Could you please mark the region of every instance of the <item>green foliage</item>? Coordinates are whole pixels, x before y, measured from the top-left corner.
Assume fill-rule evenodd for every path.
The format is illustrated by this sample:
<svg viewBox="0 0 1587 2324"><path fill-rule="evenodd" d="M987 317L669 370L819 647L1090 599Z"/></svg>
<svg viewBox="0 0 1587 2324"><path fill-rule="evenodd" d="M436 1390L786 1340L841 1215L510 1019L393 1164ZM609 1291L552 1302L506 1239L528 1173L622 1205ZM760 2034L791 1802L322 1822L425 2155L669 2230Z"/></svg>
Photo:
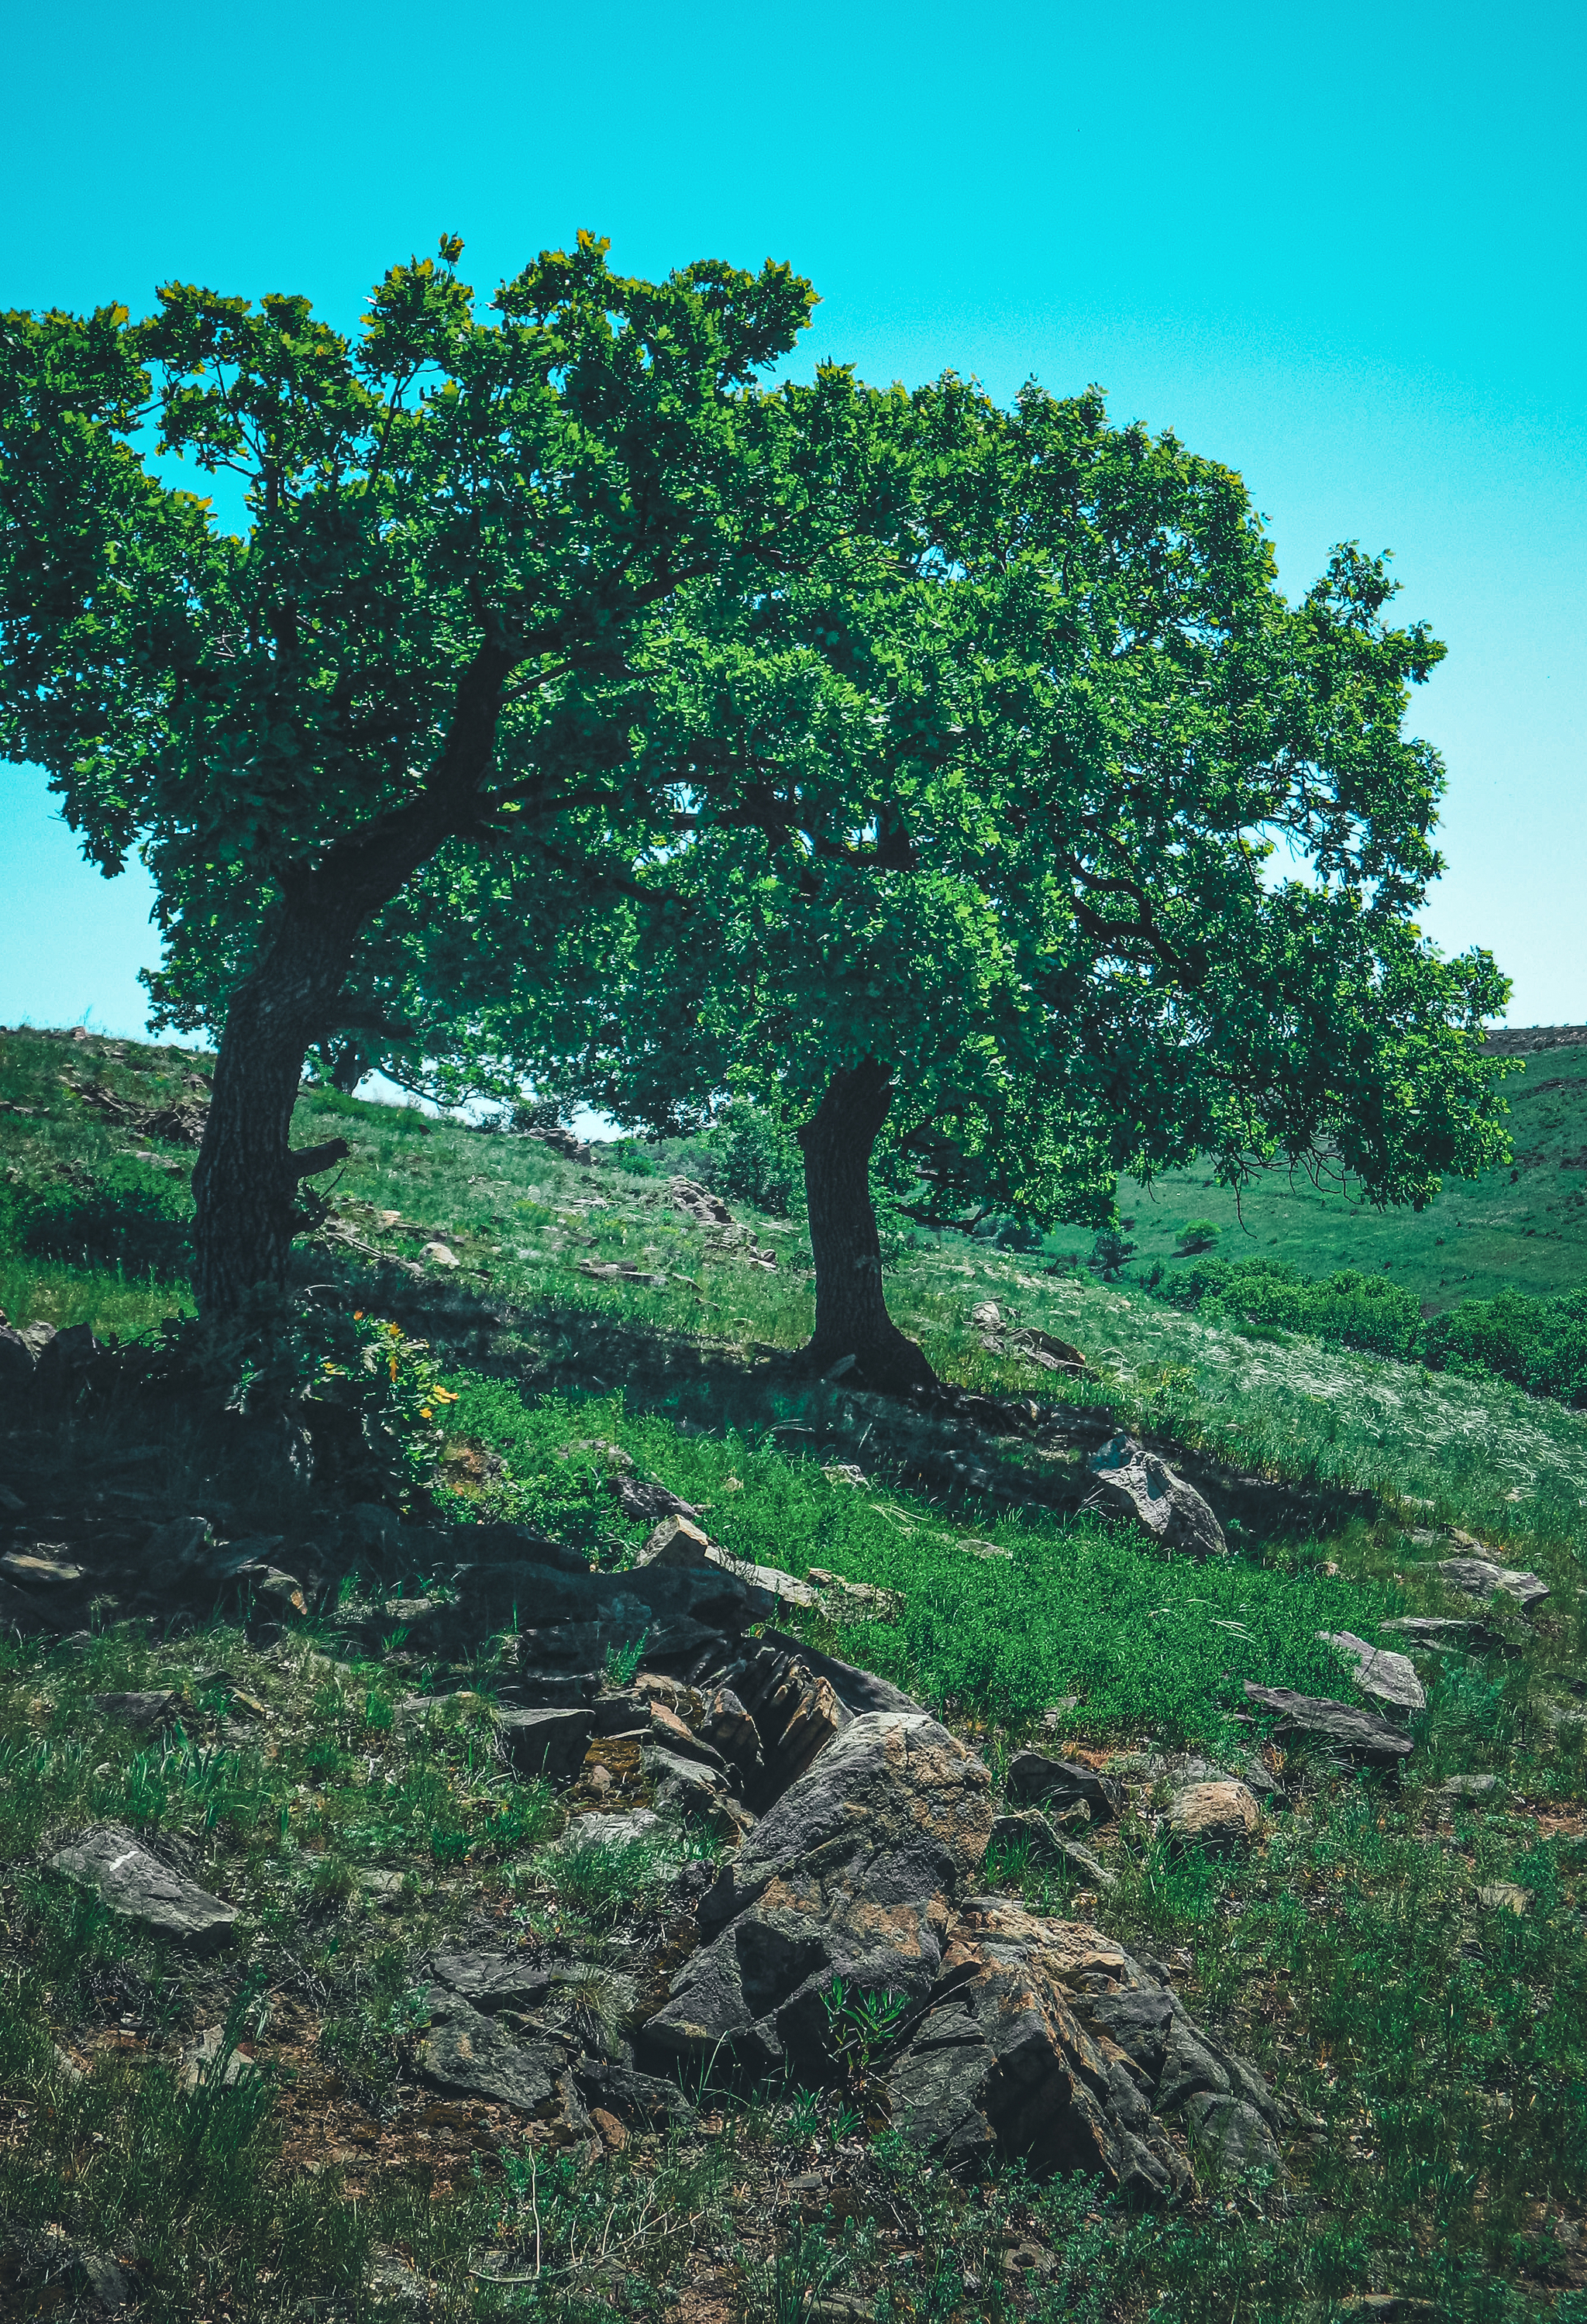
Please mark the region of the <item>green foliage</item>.
<svg viewBox="0 0 1587 2324"><path fill-rule="evenodd" d="M828 2052L836 2068L847 2077L864 2078L874 2061L891 2043L909 2008L909 1997L890 1991L853 1991L837 1977L821 1993Z"/></svg>
<svg viewBox="0 0 1587 2324"><path fill-rule="evenodd" d="M763 1213L781 1218L803 1210L803 1156L789 1130L774 1111L743 1099L734 1102L708 1133L706 1142L717 1159L713 1183L725 1197L748 1203Z"/></svg>
<svg viewBox="0 0 1587 2324"><path fill-rule="evenodd" d="M1539 1300L1519 1292L1505 1292L1488 1301L1465 1301L1429 1322L1421 1340L1426 1363L1468 1376L1495 1376L1513 1381L1529 1391L1574 1404L1587 1403L1587 1291Z"/></svg>
<svg viewBox="0 0 1587 2324"><path fill-rule="evenodd" d="M1182 1231L1177 1239L1177 1249L1185 1256L1197 1255L1211 1250L1218 1240L1220 1230L1214 1222L1204 1219L1198 1219L1189 1222Z"/></svg>
<svg viewBox="0 0 1587 2324"><path fill-rule="evenodd" d="M1286 1263L1264 1259L1233 1262L1213 1258L1165 1278L1157 1288L1160 1296L1209 1317L1220 1315L1402 1358L1414 1352L1421 1330L1420 1305L1414 1296L1389 1279L1346 1268L1322 1282L1307 1282Z"/></svg>
<svg viewBox="0 0 1587 2324"><path fill-rule="evenodd" d="M1127 1260L1134 1252L1136 1246L1116 1229L1108 1226L1099 1232L1093 1246L1088 1263L1106 1282L1117 1280Z"/></svg>

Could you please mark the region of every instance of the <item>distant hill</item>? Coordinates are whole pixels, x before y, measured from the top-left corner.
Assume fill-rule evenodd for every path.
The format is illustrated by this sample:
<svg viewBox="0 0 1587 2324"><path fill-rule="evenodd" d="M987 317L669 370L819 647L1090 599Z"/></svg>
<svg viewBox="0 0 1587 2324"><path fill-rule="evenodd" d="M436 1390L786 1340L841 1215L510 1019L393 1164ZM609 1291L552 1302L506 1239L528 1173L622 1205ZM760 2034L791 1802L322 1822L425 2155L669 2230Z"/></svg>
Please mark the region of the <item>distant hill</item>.
<svg viewBox="0 0 1587 2324"><path fill-rule="evenodd" d="M1510 1288L1545 1296L1587 1285L1587 1025L1499 1029L1489 1037L1490 1050L1524 1066L1508 1083L1514 1162L1472 1181L1449 1180L1439 1201L1424 1213L1374 1211L1336 1186L1315 1187L1303 1176L1278 1170L1256 1182L1239 1201L1195 1171L1164 1176L1149 1189L1121 1189L1139 1264L1174 1263L1176 1240L1190 1222L1208 1219L1221 1229L1216 1250L1228 1259L1277 1258L1315 1276L1348 1267L1389 1271L1432 1312ZM1088 1249L1079 1231L1060 1230L1047 1240L1055 1251Z"/></svg>

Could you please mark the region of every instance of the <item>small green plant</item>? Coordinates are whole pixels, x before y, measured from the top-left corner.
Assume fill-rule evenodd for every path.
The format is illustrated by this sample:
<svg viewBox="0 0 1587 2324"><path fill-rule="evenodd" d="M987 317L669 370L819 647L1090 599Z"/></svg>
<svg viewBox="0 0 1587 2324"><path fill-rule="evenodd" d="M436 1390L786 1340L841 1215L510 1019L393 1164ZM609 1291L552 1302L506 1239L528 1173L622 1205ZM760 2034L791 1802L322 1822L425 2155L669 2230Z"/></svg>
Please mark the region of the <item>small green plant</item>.
<svg viewBox="0 0 1587 2324"><path fill-rule="evenodd" d="M608 1680L620 1689L629 1686L641 1665L649 1636L648 1629L637 1638L620 1646L608 1646L605 1656L605 1671Z"/></svg>
<svg viewBox="0 0 1587 2324"><path fill-rule="evenodd" d="M908 1997L893 1991L861 1992L848 1988L841 1978L835 1977L821 1995L826 2018L828 2052L841 2072L851 2080L864 2080L875 2060L890 2045L909 2007Z"/></svg>

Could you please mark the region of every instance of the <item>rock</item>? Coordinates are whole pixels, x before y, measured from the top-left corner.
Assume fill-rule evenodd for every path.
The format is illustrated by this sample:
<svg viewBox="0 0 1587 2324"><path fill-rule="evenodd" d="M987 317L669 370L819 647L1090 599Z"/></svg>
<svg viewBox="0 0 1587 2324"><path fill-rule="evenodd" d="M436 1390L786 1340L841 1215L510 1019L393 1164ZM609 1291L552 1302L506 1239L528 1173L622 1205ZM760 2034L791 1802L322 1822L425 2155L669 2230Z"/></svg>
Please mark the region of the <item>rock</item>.
<svg viewBox="0 0 1587 2324"><path fill-rule="evenodd" d="M0 1325L0 1389L25 1389L31 1387L35 1367L34 1352L23 1334L7 1325Z"/></svg>
<svg viewBox="0 0 1587 2324"><path fill-rule="evenodd" d="M537 2115L553 2098L562 2062L559 2052L546 2044L521 2047L489 2015L443 1987L430 1987L430 2025L417 2052L420 2076L431 2088L447 2096L501 2104L525 2115Z"/></svg>
<svg viewBox="0 0 1587 2324"><path fill-rule="evenodd" d="M23 1588L42 1588L52 1591L78 1584L88 1578L84 1567L30 1553L10 1553L0 1556L0 1574Z"/></svg>
<svg viewBox="0 0 1587 2324"><path fill-rule="evenodd" d="M1201 1557L1227 1554L1227 1543L1220 1522L1201 1495L1155 1455L1126 1434L1112 1438L1087 1464L1096 1482L1084 1506L1136 1521L1165 1552Z"/></svg>
<svg viewBox="0 0 1587 2324"><path fill-rule="evenodd" d="M295 1576L272 1565L240 1568L237 1578L261 1605L261 1610L279 1618L290 1609L302 1617L307 1614L307 1607L303 1587Z"/></svg>
<svg viewBox="0 0 1587 2324"><path fill-rule="evenodd" d="M970 1321L973 1325L984 1330L1001 1327L1002 1321L1001 1310L995 1302L988 1300L974 1304L970 1312Z"/></svg>
<svg viewBox="0 0 1587 2324"><path fill-rule="evenodd" d="M762 1759L762 1773L751 1793L751 1804L761 1812L807 1771L850 1722L851 1716L829 1681L812 1668L800 1652L784 1652L764 1642L753 1656L730 1673L735 1689L757 1731Z"/></svg>
<svg viewBox="0 0 1587 2324"><path fill-rule="evenodd" d="M699 1731L702 1738L711 1744L734 1767L742 1780L752 1783L763 1770L759 1734L752 1717L735 1692L730 1687L721 1686L710 1693Z"/></svg>
<svg viewBox="0 0 1587 2324"><path fill-rule="evenodd" d="M641 1481L623 1475L607 1480L606 1490L616 1498L622 1516L630 1520L655 1525L660 1520L674 1515L697 1520L700 1511L660 1483Z"/></svg>
<svg viewBox="0 0 1587 2324"><path fill-rule="evenodd" d="M40 1350L33 1377L34 1394L59 1401L69 1400L102 1349L87 1323L56 1331Z"/></svg>
<svg viewBox="0 0 1587 2324"><path fill-rule="evenodd" d="M522 1777L542 1775L551 1781L565 1780L577 1773L595 1727L593 1711L580 1708L503 1711L496 1715L495 1729L515 1774Z"/></svg>
<svg viewBox="0 0 1587 2324"><path fill-rule="evenodd" d="M693 1218L697 1223L730 1225L734 1223L733 1214L724 1204L706 1187L680 1176L675 1176L669 1180L669 1196L672 1206Z"/></svg>
<svg viewBox="0 0 1587 2324"><path fill-rule="evenodd" d="M687 1518L675 1513L663 1517L645 1542L635 1561L636 1569L652 1566L702 1566L709 1562L708 1554L712 1545L706 1533Z"/></svg>
<svg viewBox="0 0 1587 2324"><path fill-rule="evenodd" d="M1315 1635L1353 1665L1354 1682L1363 1692L1397 1709L1416 1712L1426 1708L1426 1693L1408 1657L1389 1649L1374 1647L1353 1634L1320 1631Z"/></svg>
<svg viewBox="0 0 1587 2324"><path fill-rule="evenodd" d="M769 1627L761 1634L761 1646L799 1657L813 1674L826 1679L840 1705L856 1716L868 1711L920 1711L925 1708L890 1683L834 1656L820 1653L791 1635Z"/></svg>
<svg viewBox="0 0 1587 2324"><path fill-rule="evenodd" d="M1121 1812L1127 1800L1123 1786L1116 1778L1100 1774L1081 1763L1056 1759L1030 1749L1017 1753L1009 1765L1005 1786L1009 1797L1018 1803L1046 1805L1059 1812L1083 1802L1092 1821L1104 1821Z"/></svg>
<svg viewBox="0 0 1587 2324"><path fill-rule="evenodd" d="M488 2015L502 2009L523 2011L533 2009L544 2001L552 1982L551 1970L536 1952L475 1950L443 1947L435 1953L430 1966L433 1980L475 2009Z"/></svg>
<svg viewBox="0 0 1587 2324"><path fill-rule="evenodd" d="M577 2061L572 2070L572 2080L583 2100L593 2108L608 2109L620 2122L655 2129L691 2126L697 2119L696 2111L674 2081L633 2070L611 2059L586 2056Z"/></svg>
<svg viewBox="0 0 1587 2324"><path fill-rule="evenodd" d="M1304 1733L1315 1736L1336 1746L1347 1758L1361 1764L1394 1767L1408 1757L1413 1748L1408 1737L1377 1715L1329 1699L1309 1698L1287 1689L1261 1687L1247 1680L1243 1690L1249 1700L1280 1714L1283 1722L1277 1734Z"/></svg>
<svg viewBox="0 0 1587 2324"><path fill-rule="evenodd" d="M237 1916L235 1910L168 1868L119 1826L105 1825L92 1828L77 1841L50 1858L51 1868L82 1886L96 1890L109 1912L152 1934L180 1944L198 1955L208 1955L223 1946Z"/></svg>
<svg viewBox="0 0 1587 2324"><path fill-rule="evenodd" d="M420 1259L447 1269L457 1268L459 1262L457 1256L446 1243L438 1240L425 1242L419 1252Z"/></svg>
<svg viewBox="0 0 1587 2324"><path fill-rule="evenodd" d="M1261 2169L1277 2173L1282 2167L1282 2159L1270 2128L1256 2107L1236 2096L1198 2091L1186 2099L1183 2112L1197 2145L1223 2169Z"/></svg>
<svg viewBox="0 0 1587 2324"><path fill-rule="evenodd" d="M1481 1646L1494 1643L1495 1635L1485 1623L1465 1618L1404 1616L1384 1619L1378 1626L1379 1629L1404 1637L1414 1646L1458 1647L1467 1644Z"/></svg>
<svg viewBox="0 0 1587 2324"><path fill-rule="evenodd" d="M1451 1799L1463 1797L1488 1798L1501 1787L1497 1777L1490 1773L1476 1774L1459 1774L1450 1776L1435 1787L1435 1794Z"/></svg>
<svg viewBox="0 0 1587 2324"><path fill-rule="evenodd" d="M894 2127L952 2163L979 2166L997 2153L1025 2158L1037 2172L1091 2172L1137 2202L1168 2200L1188 2189L1189 2172L1158 2116L1184 2108L1200 2094L1251 2106L1265 2126L1278 2110L1259 2075L1226 2053L1189 2022L1173 1991L1086 1923L1039 1920L1003 1899L967 1899L950 1927L939 1978L927 2014L886 2075Z"/></svg>
<svg viewBox="0 0 1587 2324"><path fill-rule="evenodd" d="M823 1611L833 1620L897 1622L905 1611L906 1602L903 1593L865 1583L854 1583L828 1570L810 1567L806 1581L818 1594Z"/></svg>
<svg viewBox="0 0 1587 2324"><path fill-rule="evenodd" d="M152 1581L158 1584L171 1575L180 1575L207 1562L213 1539L213 1528L208 1518L191 1516L152 1527L146 1537L142 1554L143 1565Z"/></svg>
<svg viewBox="0 0 1587 2324"><path fill-rule="evenodd" d="M1170 1842L1180 1853L1195 1846L1213 1856L1229 1857L1247 1850L1260 1829L1260 1811L1258 1801L1243 1783L1232 1778L1190 1783L1173 1795L1167 1818Z"/></svg>
<svg viewBox="0 0 1587 2324"><path fill-rule="evenodd" d="M1534 1572L1505 1568L1486 1559L1464 1556L1439 1561L1437 1572L1452 1587L1484 1601L1497 1593L1508 1595L1526 1610L1550 1596L1549 1586Z"/></svg>
<svg viewBox="0 0 1587 2324"><path fill-rule="evenodd" d="M652 1714L650 1699L636 1689L598 1696L592 1706L595 1738L606 1738L640 1734L650 1729Z"/></svg>
<svg viewBox="0 0 1587 2324"><path fill-rule="evenodd" d="M753 1820L732 1794L724 1774L699 1760L647 1740L640 1748L640 1766L658 1805L678 1813L697 1815L716 1821L732 1830L747 1829Z"/></svg>
<svg viewBox="0 0 1587 2324"><path fill-rule="evenodd" d="M896 1991L923 2000L937 1978L954 1890L983 1859L990 1829L990 1778L980 1760L925 1714L872 1713L853 1720L770 1811L701 1901L697 1916L705 1943L675 1977L668 2002L645 2028L650 2047L669 2059L701 2068L719 2052L752 2075L780 2068L789 2057L818 2062L826 2053L826 2021L821 1997L835 1975L862 1991Z"/></svg>
<svg viewBox="0 0 1587 2324"><path fill-rule="evenodd" d="M675 1711L657 1702L650 1706L649 1740L673 1754L698 1762L725 1780L729 1773L726 1760L712 1743L697 1735Z"/></svg>
<svg viewBox="0 0 1587 2324"><path fill-rule="evenodd" d="M1529 1907L1530 1895L1528 1891L1516 1884L1508 1882L1498 1882L1481 1886L1476 1890L1478 1902L1487 1911L1507 1911L1518 1916L1524 1915Z"/></svg>
<svg viewBox="0 0 1587 2324"><path fill-rule="evenodd" d="M389 2303L415 2311L428 2308L430 2297L427 2285L412 2266L395 2253L377 2252L371 2256L364 2276L364 2289L377 2302Z"/></svg>
<svg viewBox="0 0 1587 2324"><path fill-rule="evenodd" d="M1047 1370L1064 1372L1075 1377L1087 1369L1087 1360L1083 1352L1075 1345L1033 1327L1026 1327L1010 1334L1006 1342L1008 1351Z"/></svg>
<svg viewBox="0 0 1587 2324"><path fill-rule="evenodd" d="M1092 1851L1058 1831L1038 1809L1028 1808L993 1818L988 1847L1011 1850L1023 1846L1029 1850L1027 1862L1033 1867L1066 1870L1102 1891L1117 1886L1117 1875L1102 1864Z"/></svg>
<svg viewBox="0 0 1587 2324"><path fill-rule="evenodd" d="M225 2047L225 2029L216 2024L184 2047L181 2053L180 2085L185 2093L192 2094L201 2081L230 2088L257 2068L235 2047L220 2064Z"/></svg>
<svg viewBox="0 0 1587 2324"><path fill-rule="evenodd" d="M149 1733L173 1717L176 1699L172 1690L161 1690L97 1693L91 1698L97 1709L106 1718L135 1733Z"/></svg>

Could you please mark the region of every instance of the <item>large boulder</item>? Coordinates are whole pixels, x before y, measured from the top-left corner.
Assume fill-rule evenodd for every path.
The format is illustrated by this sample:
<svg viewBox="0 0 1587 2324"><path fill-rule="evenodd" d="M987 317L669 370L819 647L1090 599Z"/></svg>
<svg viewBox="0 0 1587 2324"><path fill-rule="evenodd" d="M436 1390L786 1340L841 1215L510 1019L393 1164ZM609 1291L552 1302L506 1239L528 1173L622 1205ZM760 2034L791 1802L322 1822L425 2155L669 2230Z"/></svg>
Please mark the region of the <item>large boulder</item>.
<svg viewBox="0 0 1587 2324"><path fill-rule="evenodd" d="M644 2029L650 2048L666 2059L698 2070L718 2058L757 2076L793 2061L819 2066L827 2048L825 1996L835 1977L860 1992L888 1991L923 2001L937 1981L955 1894L983 1858L992 1822L989 1771L964 1746L925 1713L868 1713L852 1720L768 1812L702 1901L697 1917L706 1941L676 1976L668 2001Z"/></svg>
<svg viewBox="0 0 1587 2324"><path fill-rule="evenodd" d="M1278 2106L1260 2076L1191 2023L1175 1993L1086 1923L1038 1919L1002 1897L968 1898L951 1923L928 2007L886 2076L893 2123L911 2141L955 2165L980 2165L998 2154L1025 2158L1038 2172L1086 2172L1138 2201L1158 2201L1185 2191L1189 2167L1160 2117L1181 2115L1193 2135L1221 2149L1227 2160L1278 2166ZM1223 2113L1193 2111L1202 2099Z"/></svg>
<svg viewBox="0 0 1587 2324"><path fill-rule="evenodd" d="M1202 1557L1227 1554L1227 1544L1221 1523L1201 1494L1155 1454L1127 1435L1115 1436L1088 1461L1088 1467L1095 1481L1084 1506L1136 1522L1163 1552Z"/></svg>
<svg viewBox="0 0 1587 2324"><path fill-rule="evenodd" d="M1060 1815L1082 1806L1086 1812L1081 1821L1104 1821L1119 1815L1127 1802L1124 1787L1116 1778L1103 1775L1080 1762L1058 1759L1031 1749L1018 1752L1009 1764L1006 1780L1008 1797L1020 1804L1039 1804Z"/></svg>
<svg viewBox="0 0 1587 2324"><path fill-rule="evenodd" d="M1256 1838L1261 1823L1259 1802L1245 1784L1233 1777L1191 1782L1175 1793L1170 1804L1167 1827L1170 1845L1180 1854L1195 1848L1209 1855L1230 1857L1244 1852Z"/></svg>

